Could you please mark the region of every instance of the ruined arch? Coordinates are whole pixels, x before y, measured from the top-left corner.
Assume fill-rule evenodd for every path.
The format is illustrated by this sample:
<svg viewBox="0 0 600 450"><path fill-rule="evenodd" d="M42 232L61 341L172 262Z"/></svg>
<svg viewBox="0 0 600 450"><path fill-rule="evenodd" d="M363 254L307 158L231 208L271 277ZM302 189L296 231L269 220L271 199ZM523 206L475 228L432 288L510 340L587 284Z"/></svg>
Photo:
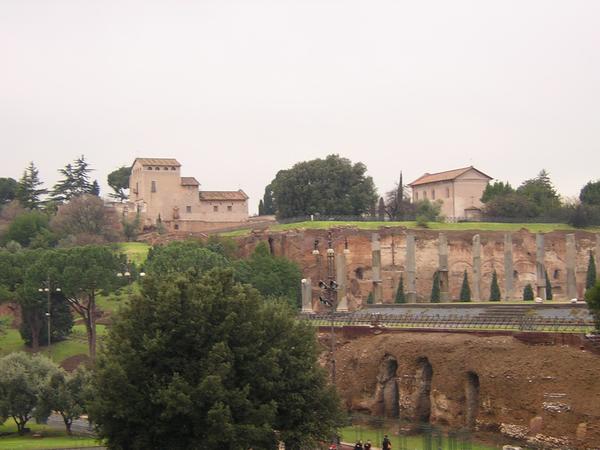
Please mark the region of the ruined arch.
<svg viewBox="0 0 600 450"><path fill-rule="evenodd" d="M470 429L474 429L476 425L476 422L479 410L480 382L478 374L472 370L466 373L465 388L465 396L466 418L466 427Z"/></svg>
<svg viewBox="0 0 600 450"><path fill-rule="evenodd" d="M433 373L433 368L427 357L419 357L417 360L417 367L415 375L415 415L414 420L418 423L429 423L431 415L431 400L430 396L431 392L431 385Z"/></svg>
<svg viewBox="0 0 600 450"><path fill-rule="evenodd" d="M390 417L395 418L399 416L399 395L397 381L396 383L397 377L398 363L396 358L390 354L386 354L380 364L378 376L377 378L380 395L380 412L386 417Z"/></svg>

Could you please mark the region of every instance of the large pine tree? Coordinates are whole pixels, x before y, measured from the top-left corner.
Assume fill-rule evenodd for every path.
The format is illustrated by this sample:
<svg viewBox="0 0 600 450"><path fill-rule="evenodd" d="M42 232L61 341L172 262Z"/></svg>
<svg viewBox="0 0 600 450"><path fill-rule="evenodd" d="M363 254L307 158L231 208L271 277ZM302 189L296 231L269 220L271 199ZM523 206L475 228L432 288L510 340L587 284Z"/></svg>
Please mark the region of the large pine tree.
<svg viewBox="0 0 600 450"><path fill-rule="evenodd" d="M49 192L45 189L39 187L43 184L39 178L39 172L32 161L29 165L25 170L21 178L18 183L16 193L16 197L23 206L30 209L39 209L43 203L41 197Z"/></svg>
<svg viewBox="0 0 600 450"><path fill-rule="evenodd" d="M98 196L100 188L96 180L90 182L90 172L93 170L89 168L89 165L83 154L72 163L67 164L64 168L58 170L63 177L55 184L51 193L52 200L58 203L68 202L73 198L85 194L90 194Z"/></svg>

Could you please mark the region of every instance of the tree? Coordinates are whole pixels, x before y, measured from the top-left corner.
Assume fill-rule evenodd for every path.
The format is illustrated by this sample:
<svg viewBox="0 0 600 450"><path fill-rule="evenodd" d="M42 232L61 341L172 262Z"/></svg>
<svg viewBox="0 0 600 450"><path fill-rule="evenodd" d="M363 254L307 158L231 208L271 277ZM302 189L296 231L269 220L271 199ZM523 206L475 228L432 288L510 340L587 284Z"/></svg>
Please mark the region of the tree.
<svg viewBox="0 0 600 450"><path fill-rule="evenodd" d="M216 267L227 267L231 264L224 256L201 246L200 243L193 241L181 241L177 242L173 242L167 245L155 247L149 251L145 266L148 276L156 276L170 274L184 274L191 278L196 278L200 276L204 273Z"/></svg>
<svg viewBox="0 0 600 450"><path fill-rule="evenodd" d="M49 416L52 411L58 412L61 416L68 434L72 434L71 427L74 419L77 419L86 412L87 394L89 390L89 385L91 381L91 373L81 366L71 373L68 373L62 369L55 370L43 386L40 393L39 409Z"/></svg>
<svg viewBox="0 0 600 450"><path fill-rule="evenodd" d="M23 206L24 207L30 209L39 209L42 203L41 197L49 192L45 189L39 187L43 184L39 178L39 172L32 161L25 170L21 178L18 183L16 193L16 197Z"/></svg>
<svg viewBox="0 0 600 450"><path fill-rule="evenodd" d="M275 208L273 197L273 190L271 184L270 184L265 187L265 191L263 197L263 208L264 215L273 215L276 213Z"/></svg>
<svg viewBox="0 0 600 450"><path fill-rule="evenodd" d="M378 199L372 178L366 175L366 167L361 163L352 164L351 160L335 155L330 155L323 159L318 159L297 163L290 169L279 171L274 179L268 187L272 196L274 207L278 218L285 218L303 216L314 214L327 215L361 215L369 210L370 205ZM264 200L265 209L267 209L267 196Z"/></svg>
<svg viewBox="0 0 600 450"><path fill-rule="evenodd" d="M21 306L22 316L22 323L19 329L21 337L27 346L31 347L44 346L48 346L48 338L46 330L47 324L47 298L45 292L44 295L39 294L40 301L35 304L34 308L29 308ZM69 305L64 297L61 293L53 292L51 295L51 343L55 343L63 340L72 333L73 319ZM34 332L38 342L34 344Z"/></svg>
<svg viewBox="0 0 600 450"><path fill-rule="evenodd" d="M516 192L495 196L486 202L484 212L486 217L495 218L513 218L522 219L535 217L540 213L535 203L525 196Z"/></svg>
<svg viewBox="0 0 600 450"><path fill-rule="evenodd" d="M93 185L90 181L90 173L93 169L89 169L89 163L85 159L84 155L82 155L74 161L73 168L74 185L73 186L75 195L79 195L88 194L92 193Z"/></svg>
<svg viewBox="0 0 600 450"><path fill-rule="evenodd" d="M121 201L125 201L128 199L128 195L125 191L129 189L129 180L131 173L131 167L127 166L122 166L115 170L108 175L107 180L108 184L114 192L109 194L109 196L116 199Z"/></svg>
<svg viewBox="0 0 600 450"><path fill-rule="evenodd" d="M250 284L260 292L266 298L285 298L292 306L297 308L301 306L301 294L300 290L302 275L301 270L295 262L281 257L276 257L270 254L269 249L266 243L262 242L255 249L251 256L246 260L236 261L235 268L236 280L241 282Z"/></svg>
<svg viewBox="0 0 600 450"><path fill-rule="evenodd" d="M395 303L399 304L407 302L406 301L404 289L403 276L401 274L397 290L396 291L395 299Z"/></svg>
<svg viewBox="0 0 600 450"><path fill-rule="evenodd" d="M258 215L261 216L265 215L264 210L265 212L264 203L263 199L262 198L259 202L258 209Z"/></svg>
<svg viewBox="0 0 600 450"><path fill-rule="evenodd" d="M374 296L372 291L370 291L367 297L367 299L366 303L369 305L375 304L374 303Z"/></svg>
<svg viewBox="0 0 600 450"><path fill-rule="evenodd" d="M383 221L385 220L386 212L385 203L383 197L381 197L379 198L378 207L378 219L379 221Z"/></svg>
<svg viewBox="0 0 600 450"><path fill-rule="evenodd" d="M85 325L90 359L94 361L96 354L96 342L97 338L96 327L97 312L96 305L97 295L101 292L107 294L114 291L121 285L116 275L125 266L125 257L115 253L107 246L89 245L84 247L75 247L56 250L52 258L48 258L47 266L57 274L57 284L61 287L62 292L74 311L80 316Z"/></svg>
<svg viewBox="0 0 600 450"><path fill-rule="evenodd" d="M442 202L443 201L439 200L432 202L427 199L425 199L415 203L417 222L436 222L444 220L441 214L441 210Z"/></svg>
<svg viewBox="0 0 600 450"><path fill-rule="evenodd" d="M90 195L97 196L101 195L100 194L100 188L99 184L97 180L94 180L91 186L90 191Z"/></svg>
<svg viewBox="0 0 600 450"><path fill-rule="evenodd" d="M513 194L515 191L512 187L508 182L497 181L492 184L487 184L481 198L481 203L487 203L491 200L497 197L501 197L509 194Z"/></svg>
<svg viewBox="0 0 600 450"><path fill-rule="evenodd" d="M471 300L471 292L469 283L468 278L467 270L465 268L460 294L460 301L465 302L470 302Z"/></svg>
<svg viewBox="0 0 600 450"><path fill-rule="evenodd" d="M50 192L50 196L53 202L55 202L59 204L69 200L76 195L75 186L75 177L73 172L73 168L71 164L67 164L65 167L58 170L63 177L53 187L52 191Z"/></svg>
<svg viewBox="0 0 600 450"><path fill-rule="evenodd" d="M9 203L16 198L17 186L18 186L17 181L12 178L0 178L0 207Z"/></svg>
<svg viewBox="0 0 600 450"><path fill-rule="evenodd" d="M523 300L525 301L529 301L534 300L534 292L531 284L529 282L525 287L523 291Z"/></svg>
<svg viewBox="0 0 600 450"><path fill-rule="evenodd" d="M87 194L99 196L99 186L97 181L91 182L89 174L93 170L89 166L83 155L73 162L73 164L68 164L58 172L64 177L56 183L53 188L51 195L52 200L58 204L69 201L75 197Z"/></svg>
<svg viewBox="0 0 600 450"><path fill-rule="evenodd" d="M551 300L553 299L553 295L552 286L550 279L548 276L547 270L545 270L546 293L546 300Z"/></svg>
<svg viewBox="0 0 600 450"><path fill-rule="evenodd" d="M439 271L436 270L433 275L432 287L431 296L431 302L434 303L438 303L440 302L441 292L440 280Z"/></svg>
<svg viewBox="0 0 600 450"><path fill-rule="evenodd" d="M600 206L600 180L595 181L590 181L581 189L579 197L581 203L592 206Z"/></svg>
<svg viewBox="0 0 600 450"><path fill-rule="evenodd" d="M524 181L519 187L516 192L519 194L523 195L533 203L537 208L538 214L542 214L547 215L561 206L560 198L550 179L548 172L542 169L535 178Z"/></svg>
<svg viewBox="0 0 600 450"><path fill-rule="evenodd" d="M63 237L68 236L74 237L76 242L81 243L100 243L113 241L117 241L120 237L121 227L116 216L113 211L105 207L104 202L99 197L87 194L74 197L67 203L60 206L55 217L51 220L51 227L54 232Z"/></svg>
<svg viewBox="0 0 600 450"><path fill-rule="evenodd" d="M586 290L592 288L596 283L596 279L597 275L595 259L592 251L590 251L586 276Z"/></svg>
<svg viewBox="0 0 600 450"><path fill-rule="evenodd" d="M318 350L314 332L309 325L296 319L296 313L283 303L264 301L253 287L234 283L231 269L215 269L197 280L175 274L146 278L141 296L126 306L111 328L93 377L94 394L90 406L90 415L110 448L179 449L205 448L274 449L278 439L284 442L287 449L296 450L314 447L315 441L329 438L339 422L339 404L332 387L327 384L323 370L317 363Z"/></svg>
<svg viewBox="0 0 600 450"><path fill-rule="evenodd" d="M407 219L414 216L414 205L410 202L409 197L406 192L406 188L403 183L403 179L402 172L400 172L399 180L394 189L388 191L385 195L386 211L390 219L399 221Z"/></svg>
<svg viewBox="0 0 600 450"><path fill-rule="evenodd" d="M6 233L3 238L4 242L13 241L18 242L21 246L26 247L40 234L47 236L51 241L53 237L49 235L49 219L46 213L38 211L28 211L17 216L11 223Z"/></svg>
<svg viewBox="0 0 600 450"><path fill-rule="evenodd" d="M498 282L497 273L495 269L494 270L492 276L492 278L490 290L490 301L500 301L501 299L501 294Z"/></svg>
<svg viewBox="0 0 600 450"><path fill-rule="evenodd" d="M585 299L589 310L594 319L596 326L596 330L600 332L600 280L595 285L587 290L585 294Z"/></svg>
<svg viewBox="0 0 600 450"><path fill-rule="evenodd" d="M49 376L57 370L55 365L47 358L40 355L32 356L19 351L0 358L0 417L11 417L15 421L19 435L24 433L27 422L34 416L39 420L49 416L40 407L40 394Z"/></svg>

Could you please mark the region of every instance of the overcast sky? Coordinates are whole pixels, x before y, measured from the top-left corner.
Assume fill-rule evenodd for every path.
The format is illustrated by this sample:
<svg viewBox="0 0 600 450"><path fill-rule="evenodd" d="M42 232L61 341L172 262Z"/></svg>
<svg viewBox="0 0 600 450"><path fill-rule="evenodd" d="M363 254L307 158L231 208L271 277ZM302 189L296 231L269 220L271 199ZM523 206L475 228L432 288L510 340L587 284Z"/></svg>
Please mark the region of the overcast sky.
<svg viewBox="0 0 600 450"><path fill-rule="evenodd" d="M135 157L176 157L182 164L182 175L195 176L206 190L243 188L251 197L251 213L276 172L296 162L336 153L366 164L381 193L392 187L402 169L407 182L421 174L472 165L498 179L517 184L546 167L561 194L573 197L587 180L600 178L600 1L506 0L497 1L309 0L119 1L0 0L0 126L1 176L18 177L31 159L39 166L42 179L51 187L58 177L57 169L83 153L91 163L106 195L106 174L118 166L130 164Z"/></svg>

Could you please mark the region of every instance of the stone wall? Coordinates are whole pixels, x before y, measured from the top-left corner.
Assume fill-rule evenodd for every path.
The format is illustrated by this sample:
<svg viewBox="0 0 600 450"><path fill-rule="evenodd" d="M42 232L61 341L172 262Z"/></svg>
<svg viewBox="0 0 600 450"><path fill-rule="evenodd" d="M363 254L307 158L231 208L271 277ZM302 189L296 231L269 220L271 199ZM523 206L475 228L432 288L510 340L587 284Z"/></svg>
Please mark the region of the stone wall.
<svg viewBox="0 0 600 450"><path fill-rule="evenodd" d="M474 231L443 231L448 248L447 265L448 298L452 301L458 300L464 271L467 270L472 291L475 285L473 244L475 235L479 236L480 246L480 296L483 301L489 300L492 272L496 270L503 299L506 299L507 288L512 291L511 299L521 299L524 286L530 282L535 290L537 284L546 285L536 275L536 234L523 230L510 233L472 230ZM415 236L415 280L416 302L429 302L434 272L440 268L440 232L431 230L410 230L403 228L384 228L377 231L381 252L381 289L384 302L392 302L401 276L406 290L408 281L407 252L407 236ZM313 285L327 274L326 250L328 235L326 230L292 230L284 232L274 233L268 231L256 232L241 239L240 251L244 255L248 255L259 242L267 241L274 254L284 256L298 262L306 277L313 279ZM333 246L337 254L343 251L346 241L349 251L346 257L349 309L355 308L363 303L374 288L373 265L373 232L354 228L338 228L332 230ZM543 265L551 283L555 300L565 300L573 297L567 295L567 236L570 232L557 231L542 235L544 252ZM597 253L599 242L597 234L575 230L574 279L573 291L579 299L583 298L588 260L590 251ZM507 269L513 272L509 285L504 275ZM315 240L318 240L319 255L313 255Z"/></svg>

